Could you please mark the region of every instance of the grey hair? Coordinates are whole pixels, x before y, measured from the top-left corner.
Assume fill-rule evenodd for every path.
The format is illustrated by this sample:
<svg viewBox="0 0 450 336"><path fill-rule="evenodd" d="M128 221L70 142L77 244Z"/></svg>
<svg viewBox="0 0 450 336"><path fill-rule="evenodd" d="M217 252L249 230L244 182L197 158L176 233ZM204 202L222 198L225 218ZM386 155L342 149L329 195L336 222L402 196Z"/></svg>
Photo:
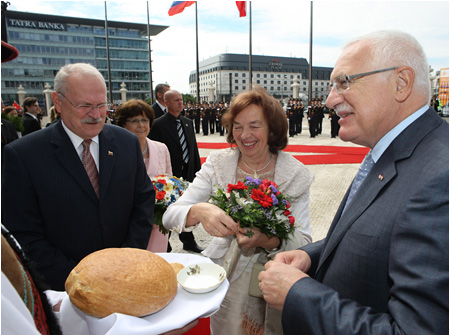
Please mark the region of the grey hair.
<svg viewBox="0 0 450 336"><path fill-rule="evenodd" d="M402 31L392 30L381 30L356 38L345 45L344 49L360 41L367 41L371 44L370 53L372 64L382 67L401 66L406 65L411 67L415 73L414 90L418 93L422 93L427 99L428 103L431 98L431 84L429 78L429 64L425 53L422 47L416 39L411 35Z"/></svg>
<svg viewBox="0 0 450 336"><path fill-rule="evenodd" d="M55 77L54 82L54 90L61 93L66 94L66 90L67 80L71 75L81 75L96 76L102 80L106 88L106 84L104 78L100 72L93 66L89 64L85 63L76 63L72 64L68 64L63 66L58 72Z"/></svg>

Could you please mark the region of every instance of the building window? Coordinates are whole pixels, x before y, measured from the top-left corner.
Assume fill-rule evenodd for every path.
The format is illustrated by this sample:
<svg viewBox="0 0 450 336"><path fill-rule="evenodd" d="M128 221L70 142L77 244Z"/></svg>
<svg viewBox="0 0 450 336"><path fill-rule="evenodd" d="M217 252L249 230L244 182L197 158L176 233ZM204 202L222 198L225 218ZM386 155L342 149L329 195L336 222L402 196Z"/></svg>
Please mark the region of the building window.
<svg viewBox="0 0 450 336"><path fill-rule="evenodd" d="M274 74L271 74L270 78L274 78Z"/></svg>
<svg viewBox="0 0 450 336"><path fill-rule="evenodd" d="M244 73L242 73L242 77L246 77L246 74Z"/></svg>
<svg viewBox="0 0 450 336"><path fill-rule="evenodd" d="M243 86L242 89L245 90L246 90L246 86Z"/></svg>
<svg viewBox="0 0 450 336"><path fill-rule="evenodd" d="M260 78L260 74L258 72L257 77L258 78Z"/></svg>
<svg viewBox="0 0 450 336"><path fill-rule="evenodd" d="M246 80L242 80L242 83L245 84L246 82Z"/></svg>
<svg viewBox="0 0 450 336"><path fill-rule="evenodd" d="M260 80L257 80L257 84L260 84Z"/></svg>
<svg viewBox="0 0 450 336"><path fill-rule="evenodd" d="M236 79L235 82L235 84L238 84L239 82L240 81Z"/></svg>
<svg viewBox="0 0 450 336"><path fill-rule="evenodd" d="M238 86L235 86L235 90L238 90Z"/></svg>
<svg viewBox="0 0 450 336"><path fill-rule="evenodd" d="M264 74L264 78L267 78L267 74Z"/></svg>
<svg viewBox="0 0 450 336"><path fill-rule="evenodd" d="M238 73L235 73L235 77L238 77Z"/></svg>

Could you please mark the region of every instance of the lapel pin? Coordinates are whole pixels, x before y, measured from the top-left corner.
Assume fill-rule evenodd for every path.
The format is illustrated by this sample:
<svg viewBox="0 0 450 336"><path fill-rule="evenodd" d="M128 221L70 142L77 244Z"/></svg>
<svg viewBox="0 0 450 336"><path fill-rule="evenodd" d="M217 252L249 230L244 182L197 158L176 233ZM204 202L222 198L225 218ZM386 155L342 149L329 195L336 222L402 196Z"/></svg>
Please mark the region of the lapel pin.
<svg viewBox="0 0 450 336"><path fill-rule="evenodd" d="M113 156L114 155L112 151L108 151L108 156Z"/></svg>
<svg viewBox="0 0 450 336"><path fill-rule="evenodd" d="M380 174L378 177L381 182L384 178L383 175Z"/></svg>

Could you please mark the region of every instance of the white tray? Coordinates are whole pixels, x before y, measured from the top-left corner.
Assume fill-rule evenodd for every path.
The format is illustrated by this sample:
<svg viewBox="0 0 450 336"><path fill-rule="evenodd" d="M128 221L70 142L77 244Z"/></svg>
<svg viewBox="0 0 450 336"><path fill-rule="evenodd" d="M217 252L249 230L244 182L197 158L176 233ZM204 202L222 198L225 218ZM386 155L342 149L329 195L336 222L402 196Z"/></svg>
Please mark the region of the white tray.
<svg viewBox="0 0 450 336"><path fill-rule="evenodd" d="M84 313L73 305L67 295L63 300L59 316L62 328L63 334L125 334L129 335L134 334L159 334L183 327L187 324L196 319L210 316L218 310L224 298L229 286L229 281L226 279L216 290L202 294L195 294L187 292L179 284L177 294L170 304L160 311L151 315L140 318L122 314L116 313L103 318L97 318ZM170 263L174 262L178 262L186 266L195 263L213 263L210 259L199 255L178 253L156 253Z"/></svg>

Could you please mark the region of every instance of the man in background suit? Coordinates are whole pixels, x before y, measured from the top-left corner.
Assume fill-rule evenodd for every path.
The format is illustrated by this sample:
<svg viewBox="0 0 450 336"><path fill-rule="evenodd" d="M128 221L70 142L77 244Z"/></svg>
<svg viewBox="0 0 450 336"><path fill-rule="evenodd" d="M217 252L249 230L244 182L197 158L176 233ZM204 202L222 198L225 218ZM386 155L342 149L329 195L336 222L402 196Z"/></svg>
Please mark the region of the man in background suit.
<svg viewBox="0 0 450 336"><path fill-rule="evenodd" d="M260 288L268 304L282 311L283 330L285 334L449 334L449 258L449 191L448 187L449 171L449 125L427 105L431 96L428 62L421 46L411 35L396 31L380 31L359 38L346 45L331 75L333 87L327 100L327 106L341 116L339 138L372 148L359 170L367 175L364 180L359 171L351 186L361 184L350 200L348 191L338 210L325 239L293 251L278 254L259 275Z"/></svg>
<svg viewBox="0 0 450 336"><path fill-rule="evenodd" d="M153 186L146 172L138 139L124 128L104 124L108 107L105 82L98 70L88 64L79 63L63 66L56 76L52 99L57 110L61 115L61 121L6 145L3 151L2 192L9 197L2 197L2 222L18 240L25 252L36 263L37 269L45 278L45 282L56 290L64 290L64 283L69 273L80 260L92 252L105 248L120 247L146 248L149 240L153 219L155 196ZM89 158L89 174L81 162L86 162L85 158Z"/></svg>
<svg viewBox="0 0 450 336"><path fill-rule="evenodd" d="M167 84L158 84L155 88L156 101L152 106L155 112L155 119L156 119L162 116L167 112L166 110L166 106L164 100L164 93L170 90L170 86Z"/></svg>
<svg viewBox="0 0 450 336"><path fill-rule="evenodd" d="M165 93L164 97L165 105L168 111L165 115L155 120L154 124L150 132L150 139L164 143L168 147L171 158L172 171L174 176L180 177L192 183L196 173L201 167L200 157L198 149L192 120L182 116L180 114L183 109L183 101L182 96L178 91L170 90ZM197 245L194 239L192 232L184 232L179 235L180 239L183 243L183 249L199 253L203 249ZM177 128L177 123L181 124L183 134L184 134L187 146L187 152L188 158L186 163L183 157L183 152Z"/></svg>
<svg viewBox="0 0 450 336"><path fill-rule="evenodd" d="M35 97L26 97L23 103L24 115L22 121L24 127L24 131L22 133L23 136L29 134L33 132L41 129L40 121L38 117L39 109L39 105Z"/></svg>

